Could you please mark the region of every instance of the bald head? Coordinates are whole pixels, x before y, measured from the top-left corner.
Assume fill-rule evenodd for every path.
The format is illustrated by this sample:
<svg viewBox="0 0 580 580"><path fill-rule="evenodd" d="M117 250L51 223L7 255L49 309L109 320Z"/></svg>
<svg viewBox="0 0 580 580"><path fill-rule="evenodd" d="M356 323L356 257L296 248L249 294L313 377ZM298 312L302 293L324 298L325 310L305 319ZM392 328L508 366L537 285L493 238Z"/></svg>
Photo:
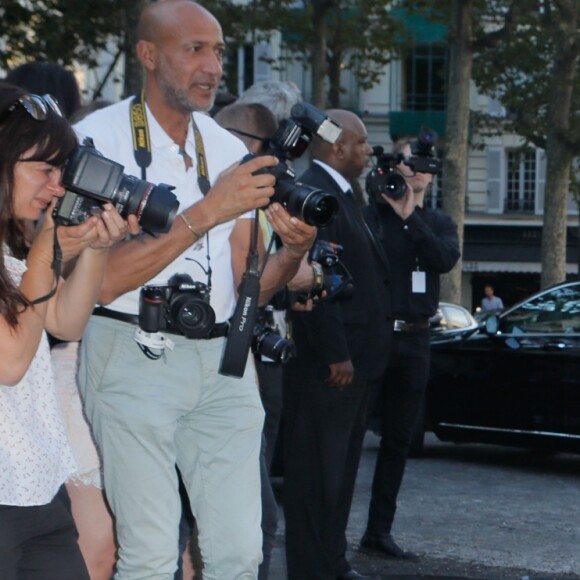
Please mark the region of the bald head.
<svg viewBox="0 0 580 580"><path fill-rule="evenodd" d="M157 118L177 113L184 120L193 111L207 111L211 109L223 72L223 56L225 49L221 26L214 16L200 5L190 0L162 0L148 6L142 13L138 25L137 55L144 69L146 99Z"/></svg>
<svg viewBox="0 0 580 580"><path fill-rule="evenodd" d="M330 117L340 123L343 129L341 136L336 143L330 144L317 137L313 139L311 152L314 159L318 159L332 167L348 180L355 179L361 175L368 163L372 150L367 140L367 132L363 122L357 115L349 111L341 109L331 109L325 112Z"/></svg>
<svg viewBox="0 0 580 580"><path fill-rule="evenodd" d="M184 21L183 19L186 13L196 12L217 22L214 16L206 9L197 3L191 0L159 0L148 5L142 12L139 19L137 29L137 41L143 40L151 42L157 42L166 35L169 34Z"/></svg>

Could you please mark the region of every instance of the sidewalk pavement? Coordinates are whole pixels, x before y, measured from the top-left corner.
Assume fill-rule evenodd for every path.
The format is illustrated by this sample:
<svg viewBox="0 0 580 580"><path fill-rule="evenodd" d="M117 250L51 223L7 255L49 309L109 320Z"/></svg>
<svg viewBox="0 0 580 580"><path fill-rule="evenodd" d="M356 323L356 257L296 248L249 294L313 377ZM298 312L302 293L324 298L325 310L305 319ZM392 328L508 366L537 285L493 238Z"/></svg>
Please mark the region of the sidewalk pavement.
<svg viewBox="0 0 580 580"><path fill-rule="evenodd" d="M553 517L560 520L559 526L573 526L577 534L566 533L564 528L560 537L555 537L549 521L539 526L541 516L534 516L534 507L529 502L531 495L538 499L552 485L553 474L543 472L540 482L526 462L537 465L537 459L521 458L517 451L484 447L476 448L474 457L453 454L459 450L438 442L433 434L428 434L428 442L433 450L433 457L410 460L399 499L399 510L393 531L394 537L401 546L420 554L420 561L414 562L370 557L357 551L365 527L373 472L379 440L377 436L369 432L365 441L347 533L349 561L357 572L381 579L419 580L558 580L579 579L577 541L580 537L580 528L574 514L564 515L567 511L576 510L580 499L580 477L577 478L580 458L573 457L570 464L557 467L555 477L560 481L571 475L553 507ZM284 552L283 488L281 479L274 478L273 485L279 501L279 523L276 546L272 555L270 580L287 580ZM504 521L498 521L499 516L513 525L508 534L502 535ZM544 529L545 543L538 537L538 527ZM526 519L522 526L518 526L520 519ZM540 548L533 545L538 540Z"/></svg>

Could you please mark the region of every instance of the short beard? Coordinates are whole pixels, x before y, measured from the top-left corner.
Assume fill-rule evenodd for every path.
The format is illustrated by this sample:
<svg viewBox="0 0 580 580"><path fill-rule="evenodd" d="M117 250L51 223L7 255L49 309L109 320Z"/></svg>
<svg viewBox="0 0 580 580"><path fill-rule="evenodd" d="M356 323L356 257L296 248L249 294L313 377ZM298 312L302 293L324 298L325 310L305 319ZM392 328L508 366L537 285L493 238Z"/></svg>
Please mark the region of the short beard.
<svg viewBox="0 0 580 580"><path fill-rule="evenodd" d="M158 78L158 84L168 104L174 109L182 112L188 115L196 111L207 112L213 107L214 101L213 99L207 107L202 108L191 102L188 97L186 92L181 89L176 89L163 78Z"/></svg>

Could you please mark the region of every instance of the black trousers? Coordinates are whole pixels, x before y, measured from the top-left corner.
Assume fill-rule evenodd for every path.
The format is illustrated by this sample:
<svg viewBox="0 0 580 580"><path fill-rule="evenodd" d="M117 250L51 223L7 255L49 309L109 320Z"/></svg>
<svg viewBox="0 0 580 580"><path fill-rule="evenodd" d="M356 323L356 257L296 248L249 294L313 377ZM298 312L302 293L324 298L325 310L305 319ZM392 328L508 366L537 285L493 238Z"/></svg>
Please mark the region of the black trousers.
<svg viewBox="0 0 580 580"><path fill-rule="evenodd" d="M377 403L380 410L381 441L374 474L367 526L369 532L390 534L397 506L397 498L403 478L414 426L426 387L428 377L430 356L429 343L429 330L417 332L393 332L388 365L377 394Z"/></svg>
<svg viewBox="0 0 580 580"><path fill-rule="evenodd" d="M50 503L46 505L24 507L0 505L0 579L5 580L89 580L89 575L78 545L76 528L71 514L70 503L64 484Z"/></svg>
<svg viewBox="0 0 580 580"><path fill-rule="evenodd" d="M347 544L345 535L365 431L366 417L373 387L367 382L357 381L342 390L330 386L323 381L309 378L308 373L288 372L285 366L283 388L284 416L284 476L283 501L286 529L286 555L289 580L333 580L351 568L345 557Z"/></svg>
<svg viewBox="0 0 580 580"><path fill-rule="evenodd" d="M282 365L259 361L256 356L256 369L258 377L261 400L264 406L265 416L260 457L261 494L262 500L262 520L261 524L263 537L262 551L263 559L259 567L258 580L268 580L272 551L275 545L276 533L278 525L278 505L270 481L270 468L278 434L282 410Z"/></svg>

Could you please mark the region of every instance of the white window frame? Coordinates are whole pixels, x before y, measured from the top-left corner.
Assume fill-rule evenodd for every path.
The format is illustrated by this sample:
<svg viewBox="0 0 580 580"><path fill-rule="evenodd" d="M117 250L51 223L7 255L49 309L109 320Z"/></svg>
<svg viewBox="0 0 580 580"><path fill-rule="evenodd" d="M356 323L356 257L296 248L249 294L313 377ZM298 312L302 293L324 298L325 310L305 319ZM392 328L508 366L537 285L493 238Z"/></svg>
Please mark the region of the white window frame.
<svg viewBox="0 0 580 580"><path fill-rule="evenodd" d="M507 164L508 154L511 150L510 148L500 147L488 147L486 154L487 211L490 214L504 214L505 201L507 197ZM536 175L534 197L534 215L543 215L544 198L546 175L546 161L543 149L536 149L535 152Z"/></svg>

